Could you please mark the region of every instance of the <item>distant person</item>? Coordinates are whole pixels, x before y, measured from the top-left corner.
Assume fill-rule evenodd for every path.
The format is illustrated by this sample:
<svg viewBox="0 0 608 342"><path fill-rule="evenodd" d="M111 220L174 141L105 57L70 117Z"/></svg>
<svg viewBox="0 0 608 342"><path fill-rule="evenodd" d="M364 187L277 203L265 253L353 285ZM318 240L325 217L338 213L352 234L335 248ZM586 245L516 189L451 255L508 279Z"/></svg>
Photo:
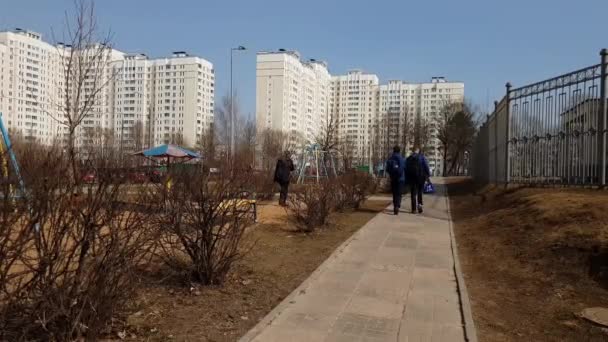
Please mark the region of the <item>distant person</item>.
<svg viewBox="0 0 608 342"><path fill-rule="evenodd" d="M288 190L291 176L291 172L294 171L294 165L292 159L291 161L290 153L286 151L283 157L278 160L276 165L274 177L274 181L280 185L280 194L279 205L286 206L287 202Z"/></svg>
<svg viewBox="0 0 608 342"><path fill-rule="evenodd" d="M406 159L405 166L405 176L410 187L411 199L411 207L412 213L423 213L423 191L425 183L430 178L430 171L427 160L421 152L419 147L414 147L412 150L412 154Z"/></svg>
<svg viewBox="0 0 608 342"><path fill-rule="evenodd" d="M393 149L393 153L386 163L386 170L390 178L391 187L391 191L393 196L393 200L394 214L398 215L401 205L402 197L402 189L405 183L405 177L404 173L405 161L400 152L400 148L396 145Z"/></svg>

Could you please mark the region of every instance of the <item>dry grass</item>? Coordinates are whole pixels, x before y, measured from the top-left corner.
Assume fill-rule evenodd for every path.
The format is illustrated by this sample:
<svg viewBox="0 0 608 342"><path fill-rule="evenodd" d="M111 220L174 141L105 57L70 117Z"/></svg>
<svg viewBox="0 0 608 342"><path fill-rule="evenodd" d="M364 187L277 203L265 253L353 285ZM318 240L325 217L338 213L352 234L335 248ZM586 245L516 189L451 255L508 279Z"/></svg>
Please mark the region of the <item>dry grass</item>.
<svg viewBox="0 0 608 342"><path fill-rule="evenodd" d="M481 341L607 341L607 332L575 316L584 308L594 306L608 307L607 257L608 243L608 192L578 189L509 189L488 187L482 188L466 182L457 182L450 185L451 205L459 251L472 302L474 316Z"/></svg>

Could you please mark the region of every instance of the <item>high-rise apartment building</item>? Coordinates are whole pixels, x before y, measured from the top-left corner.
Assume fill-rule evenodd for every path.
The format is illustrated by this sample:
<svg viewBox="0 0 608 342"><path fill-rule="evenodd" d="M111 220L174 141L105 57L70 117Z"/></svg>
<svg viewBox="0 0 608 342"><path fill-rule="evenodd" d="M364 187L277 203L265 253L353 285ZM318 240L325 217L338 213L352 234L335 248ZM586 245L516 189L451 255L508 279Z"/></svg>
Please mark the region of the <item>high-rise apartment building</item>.
<svg viewBox="0 0 608 342"><path fill-rule="evenodd" d="M108 48L104 64L89 74L89 79L96 79L104 87L98 92L86 80L79 99L96 99L78 128L76 142L78 146L94 145L102 141L111 139L125 151L171 142L194 146L209 129L213 122L214 92L214 66L204 59L181 52L176 52L169 58L148 59L145 55L128 54ZM7 126L25 137L46 144L65 138L66 132L64 104L66 93L63 58L72 47L61 44L57 46L44 42L38 33L17 29L9 32L0 32L0 111Z"/></svg>
<svg viewBox="0 0 608 342"><path fill-rule="evenodd" d="M396 144L407 150L416 143L423 145L431 167L436 172L441 169L441 157L437 135L437 123L441 109L448 103L464 101L464 84L460 82L448 82L444 77L433 77L430 82L416 83L401 81L391 81L381 85L377 75L354 70L344 75L330 75L325 63L314 61L302 62L298 52L281 50L276 52L261 52L257 54L256 115L258 133L270 129L279 130L289 134L293 142L312 143L323 132L329 122L335 126L342 153L349 153L354 163L366 165L383 161Z"/></svg>
<svg viewBox="0 0 608 342"><path fill-rule="evenodd" d="M433 77L430 82L420 83L412 83L401 81L390 81L386 84L379 87L378 94L379 103L376 118L375 127L371 132L381 153L387 154L392 146L398 145L405 149L411 147L415 142L426 146L425 152L431 168L436 174L441 168L442 159L439 149L440 144L437 138L437 124L440 112L445 105L452 102L460 102L464 100L464 83L458 82L448 82L444 77Z"/></svg>
<svg viewBox="0 0 608 342"><path fill-rule="evenodd" d="M379 84L379 80L377 76L373 74L368 74L358 70L354 70L345 75L337 76L332 76L330 110L330 116L336 123L338 130L338 136L341 142L347 145L348 149L352 151L352 157L356 160L365 160L369 159L371 143L370 129L376 115L377 101L377 92Z"/></svg>
<svg viewBox="0 0 608 342"><path fill-rule="evenodd" d="M292 142L296 144L311 143L321 134L326 124L330 94L330 75L324 62L313 60L302 62L299 52L280 50L276 52L261 52L257 53L256 82L256 114L257 128L260 133L267 129L279 130L288 134Z"/></svg>
<svg viewBox="0 0 608 342"><path fill-rule="evenodd" d="M8 128L22 133L26 138L34 137L43 143L51 143L60 132L58 126L58 96L61 96L60 86L62 71L61 61L59 57L58 48L43 41L40 35L34 32L17 29L10 32L0 32L0 90L0 110L3 114L3 119Z"/></svg>
<svg viewBox="0 0 608 342"><path fill-rule="evenodd" d="M208 134L213 123L214 89L215 79L213 65L204 59L189 55L185 52L174 52L171 58L148 59L145 55L126 55L123 60L111 63L116 76L113 88L115 89L113 126L115 138L130 149L171 142L192 146L196 145L204 134Z"/></svg>

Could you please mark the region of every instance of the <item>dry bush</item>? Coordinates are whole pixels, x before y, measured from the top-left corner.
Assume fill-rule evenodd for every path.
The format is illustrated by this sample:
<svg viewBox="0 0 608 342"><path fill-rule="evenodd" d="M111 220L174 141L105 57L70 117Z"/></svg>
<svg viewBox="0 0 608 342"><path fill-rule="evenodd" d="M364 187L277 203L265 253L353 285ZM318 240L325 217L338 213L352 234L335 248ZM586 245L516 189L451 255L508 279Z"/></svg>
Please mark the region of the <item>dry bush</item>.
<svg viewBox="0 0 608 342"><path fill-rule="evenodd" d="M252 180L253 188L256 194L256 198L260 200L269 200L273 199L277 188L274 179L274 172L271 173L262 171L253 174Z"/></svg>
<svg viewBox="0 0 608 342"><path fill-rule="evenodd" d="M160 243L164 260L172 269L186 276L185 280L208 284L220 284L224 281L232 266L243 254L245 249L241 245L245 231L254 221L252 209L248 202L238 200L243 192L248 192L251 184L250 173L236 171L231 173L228 167L222 169L221 175L211 178L202 172L192 174L186 179L175 178L172 187L167 191L164 208L160 214L160 227L164 233Z"/></svg>
<svg viewBox="0 0 608 342"><path fill-rule="evenodd" d="M122 184L99 178L95 184L86 185L66 176L73 172L73 165L60 148L43 148L32 145L22 148L27 154L20 158L27 191L25 197L19 200L3 200L0 210L3 214L0 232L0 255L0 275L2 282L0 289L0 339L9 341L32 340L66 341L80 339L95 340L108 331L112 319L132 295L137 283L134 270L146 262L152 253L152 242L157 239L149 221L153 208L140 207L135 210L126 207L118 201L126 189ZM94 168L111 168L117 166L114 158L99 158L90 154L89 165ZM138 201L149 207L151 202L147 198Z"/></svg>
<svg viewBox="0 0 608 342"><path fill-rule="evenodd" d="M299 230L305 232L312 232L316 228L325 225L334 206L335 197L334 196L335 184L328 180L318 183L308 184L293 192L289 197L287 210L293 218Z"/></svg>
<svg viewBox="0 0 608 342"><path fill-rule="evenodd" d="M377 190L377 184L373 177L367 173L355 171L351 171L335 179L335 209L340 211L346 209L358 209L365 200Z"/></svg>

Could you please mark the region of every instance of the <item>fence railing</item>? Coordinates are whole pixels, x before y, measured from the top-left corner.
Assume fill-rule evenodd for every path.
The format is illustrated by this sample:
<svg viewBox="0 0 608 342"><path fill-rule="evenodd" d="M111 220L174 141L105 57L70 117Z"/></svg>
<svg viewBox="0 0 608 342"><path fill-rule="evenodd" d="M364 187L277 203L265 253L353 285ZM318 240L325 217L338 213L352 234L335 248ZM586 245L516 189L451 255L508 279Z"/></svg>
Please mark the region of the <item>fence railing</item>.
<svg viewBox="0 0 608 342"><path fill-rule="evenodd" d="M507 83L505 96L500 102L496 102L494 111L480 128L473 149L473 177L480 182L500 183L587 185L606 185L607 87L608 50L604 49L600 52L602 63L519 88L513 88Z"/></svg>

